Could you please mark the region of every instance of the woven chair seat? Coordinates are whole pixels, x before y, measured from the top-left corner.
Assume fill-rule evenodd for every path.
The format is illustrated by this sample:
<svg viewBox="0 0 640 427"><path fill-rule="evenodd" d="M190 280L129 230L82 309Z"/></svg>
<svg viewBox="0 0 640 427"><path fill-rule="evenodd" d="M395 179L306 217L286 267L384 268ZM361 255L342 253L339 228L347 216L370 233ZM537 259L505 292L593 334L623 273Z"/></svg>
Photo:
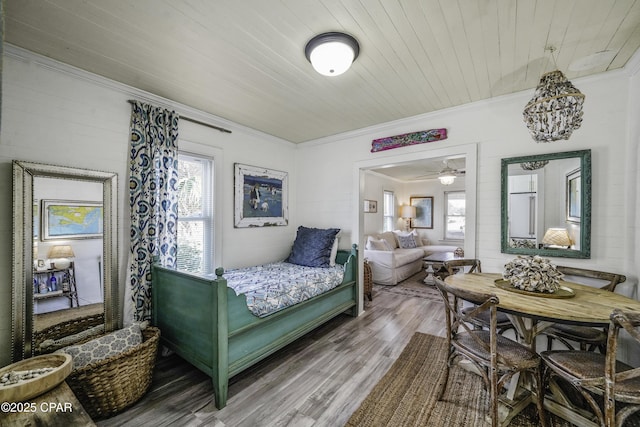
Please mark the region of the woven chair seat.
<svg viewBox="0 0 640 427"><path fill-rule="evenodd" d="M549 335L557 335L570 340L579 341L585 341L589 343L600 344L606 344L607 336L603 330L591 327L574 325L560 324L555 324L555 325L546 329L545 333Z"/></svg>
<svg viewBox="0 0 640 427"><path fill-rule="evenodd" d="M536 368L540 362L539 356L528 348L519 343L497 334L497 353L510 364L522 369ZM475 331L459 333L456 337L456 344L464 350L474 355L483 359L490 359L491 356L488 350L486 349L471 336L472 333L488 346L490 338L490 332L486 330Z"/></svg>
<svg viewBox="0 0 640 427"><path fill-rule="evenodd" d="M556 367L576 378L582 380L602 377L605 369L606 356L602 354L594 352L576 351L560 351L548 351L541 353L541 358L551 367ZM640 402L640 376L629 380L617 381L615 386L616 400L634 403ZM616 372L620 373L634 368L622 362L617 360L616 363ZM599 394L604 394L604 385L587 388Z"/></svg>
<svg viewBox="0 0 640 427"><path fill-rule="evenodd" d="M497 321L498 328L506 326L512 326L511 322L506 314L502 312L498 312L496 317ZM490 312L484 311L474 316L474 317L484 325L489 325L490 321ZM474 307L466 307L462 309L462 313L466 315L470 312L476 308Z"/></svg>

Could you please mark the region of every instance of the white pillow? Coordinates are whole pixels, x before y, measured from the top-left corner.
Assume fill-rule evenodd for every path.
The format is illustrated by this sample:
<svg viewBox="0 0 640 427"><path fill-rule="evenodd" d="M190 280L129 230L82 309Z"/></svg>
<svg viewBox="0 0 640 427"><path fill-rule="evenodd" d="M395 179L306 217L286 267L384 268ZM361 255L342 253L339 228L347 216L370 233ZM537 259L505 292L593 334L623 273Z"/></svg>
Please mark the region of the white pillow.
<svg viewBox="0 0 640 427"><path fill-rule="evenodd" d="M367 241L366 248L370 250L385 251L390 251L392 250L389 246L387 241L384 239L376 239L370 236L369 236Z"/></svg>
<svg viewBox="0 0 640 427"><path fill-rule="evenodd" d="M394 233L389 231L390 232L385 232L381 234L380 233L380 238L384 239L387 243L390 249L387 250L393 250L399 247L397 240Z"/></svg>
<svg viewBox="0 0 640 427"><path fill-rule="evenodd" d="M336 259L338 248L339 241L339 237L337 236L336 236L331 250L330 259L330 266L333 267L336 265Z"/></svg>

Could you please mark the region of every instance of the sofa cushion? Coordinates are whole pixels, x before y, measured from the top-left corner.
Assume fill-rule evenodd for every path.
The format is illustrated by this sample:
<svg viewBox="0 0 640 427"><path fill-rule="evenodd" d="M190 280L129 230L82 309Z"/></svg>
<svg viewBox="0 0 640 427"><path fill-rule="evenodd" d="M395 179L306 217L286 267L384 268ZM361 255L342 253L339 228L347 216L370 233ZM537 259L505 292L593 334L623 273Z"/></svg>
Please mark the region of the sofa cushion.
<svg viewBox="0 0 640 427"><path fill-rule="evenodd" d="M412 249L405 249L399 248L394 251L394 255L396 266L401 266L406 264L411 263L424 257L424 253L422 249L418 248Z"/></svg>

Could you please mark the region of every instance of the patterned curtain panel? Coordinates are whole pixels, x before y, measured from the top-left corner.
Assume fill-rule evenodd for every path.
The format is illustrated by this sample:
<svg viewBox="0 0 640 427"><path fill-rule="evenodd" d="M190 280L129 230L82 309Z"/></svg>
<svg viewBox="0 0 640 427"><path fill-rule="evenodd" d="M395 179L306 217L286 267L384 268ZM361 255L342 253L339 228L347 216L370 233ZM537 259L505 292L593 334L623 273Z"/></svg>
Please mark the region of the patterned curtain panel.
<svg viewBox="0 0 640 427"><path fill-rule="evenodd" d="M177 113L136 101L132 103L130 154L130 175L129 182L131 217L129 267L130 298L134 308L133 321L151 320L151 266L153 258L157 257L162 265L175 268L177 251L178 177L178 153L177 146L179 117Z"/></svg>

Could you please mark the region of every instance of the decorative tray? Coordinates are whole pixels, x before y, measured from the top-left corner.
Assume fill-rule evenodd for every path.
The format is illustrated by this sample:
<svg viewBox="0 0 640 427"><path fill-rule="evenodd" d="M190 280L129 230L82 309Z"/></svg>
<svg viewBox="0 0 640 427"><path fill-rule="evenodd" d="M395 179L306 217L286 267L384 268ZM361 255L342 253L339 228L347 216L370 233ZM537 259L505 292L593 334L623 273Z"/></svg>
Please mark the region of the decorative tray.
<svg viewBox="0 0 640 427"><path fill-rule="evenodd" d="M35 376L29 379L21 380L14 384L0 386L0 402L18 402L25 401L44 393L52 389L62 383L72 370L72 358L69 354L56 353L54 354L41 355L20 361L0 369L0 377L9 372L19 372L17 373L45 368L53 368L49 372Z"/></svg>
<svg viewBox="0 0 640 427"><path fill-rule="evenodd" d="M557 291L553 293L539 292L528 291L517 288L512 285L508 280L502 279L495 280L495 284L498 288L509 291L526 295L531 296L546 298L554 298L558 299L567 298L571 298L575 296L575 292L570 288L566 286L561 285Z"/></svg>

